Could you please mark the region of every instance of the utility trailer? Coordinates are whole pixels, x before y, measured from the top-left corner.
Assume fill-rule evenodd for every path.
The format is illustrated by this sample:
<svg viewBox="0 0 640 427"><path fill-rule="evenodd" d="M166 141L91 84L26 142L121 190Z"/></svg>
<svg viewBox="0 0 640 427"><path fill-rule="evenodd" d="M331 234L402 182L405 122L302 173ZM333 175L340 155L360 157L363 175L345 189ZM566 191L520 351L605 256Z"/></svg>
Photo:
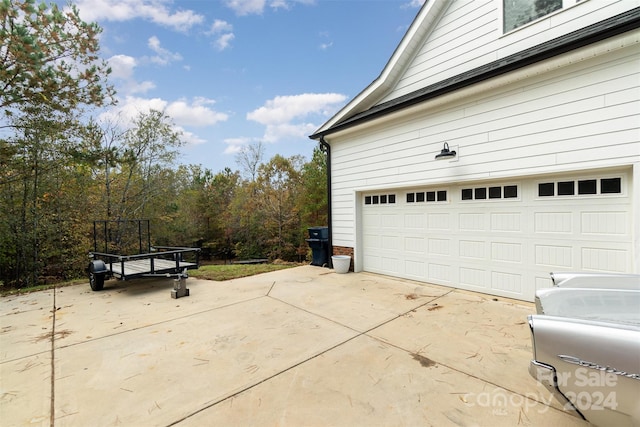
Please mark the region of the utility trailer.
<svg viewBox="0 0 640 427"><path fill-rule="evenodd" d="M99 291L103 289L105 279L112 277L121 280L129 280L142 277L173 277L175 282L171 295L173 299L189 295L189 290L186 286L187 270L199 268L200 248L163 246L151 246L150 223L149 219L129 219L127 220L97 220L93 222L94 249L89 255L91 259L88 269L90 287L94 291Z"/></svg>

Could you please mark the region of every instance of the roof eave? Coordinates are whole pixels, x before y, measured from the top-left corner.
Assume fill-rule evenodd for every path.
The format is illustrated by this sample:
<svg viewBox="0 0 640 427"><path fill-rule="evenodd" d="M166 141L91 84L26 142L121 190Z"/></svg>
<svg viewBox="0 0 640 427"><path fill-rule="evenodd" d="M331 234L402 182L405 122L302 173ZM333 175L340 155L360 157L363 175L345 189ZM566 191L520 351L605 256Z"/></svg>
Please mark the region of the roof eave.
<svg viewBox="0 0 640 427"><path fill-rule="evenodd" d="M387 91L392 86L404 69L410 62L414 52L413 46L417 39L421 39L430 28L429 22L433 22L449 0L434 0L425 2L413 21L389 60L378 77L326 122L313 134L319 135L353 114L358 114L371 108Z"/></svg>
<svg viewBox="0 0 640 427"><path fill-rule="evenodd" d="M366 122L446 94L527 66L562 54L615 36L640 27L640 6L623 13L522 51L444 80L400 97L372 107L323 129L322 127L308 138L315 140L328 135Z"/></svg>

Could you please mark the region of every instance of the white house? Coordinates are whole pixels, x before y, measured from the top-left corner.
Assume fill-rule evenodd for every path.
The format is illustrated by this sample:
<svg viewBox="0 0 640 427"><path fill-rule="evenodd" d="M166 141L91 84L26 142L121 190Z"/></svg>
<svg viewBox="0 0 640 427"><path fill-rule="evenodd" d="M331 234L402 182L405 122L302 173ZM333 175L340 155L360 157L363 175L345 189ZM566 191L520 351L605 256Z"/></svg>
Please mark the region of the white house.
<svg viewBox="0 0 640 427"><path fill-rule="evenodd" d="M550 286L549 271L640 272L640 0L548 0L544 10L535 10L536 0L427 0L379 77L312 135L330 154L330 243L333 253L352 254L354 271L366 271L531 301L537 289ZM435 157L448 147L450 156Z"/></svg>

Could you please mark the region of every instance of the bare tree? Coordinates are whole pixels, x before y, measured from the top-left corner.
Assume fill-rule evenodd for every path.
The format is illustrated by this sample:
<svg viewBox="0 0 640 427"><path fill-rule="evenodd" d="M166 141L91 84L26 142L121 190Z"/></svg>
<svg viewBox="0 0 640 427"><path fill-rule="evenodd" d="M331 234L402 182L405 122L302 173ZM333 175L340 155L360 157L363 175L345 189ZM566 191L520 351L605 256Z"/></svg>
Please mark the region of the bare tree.
<svg viewBox="0 0 640 427"><path fill-rule="evenodd" d="M255 182L257 176L258 168L262 162L265 150L264 145L262 141L258 141L253 144L244 147L236 154L236 162L240 168L246 180L250 178L250 182Z"/></svg>

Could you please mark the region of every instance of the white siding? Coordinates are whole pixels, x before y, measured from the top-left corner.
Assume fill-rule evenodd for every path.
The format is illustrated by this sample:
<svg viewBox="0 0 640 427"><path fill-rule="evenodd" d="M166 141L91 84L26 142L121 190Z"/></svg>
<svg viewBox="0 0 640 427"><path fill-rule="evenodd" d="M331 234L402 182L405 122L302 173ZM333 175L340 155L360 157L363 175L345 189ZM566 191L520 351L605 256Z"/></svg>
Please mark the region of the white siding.
<svg viewBox="0 0 640 427"><path fill-rule="evenodd" d="M398 97L534 46L639 6L640 0L631 0L581 1L571 7L558 11L506 34L502 33L500 17L502 0L455 0L450 4L437 24L429 34L427 39L394 87L380 102L387 101Z"/></svg>
<svg viewBox="0 0 640 427"><path fill-rule="evenodd" d="M635 45L532 77L528 80L510 84L429 109L429 103L391 115L375 122L327 137L332 147L332 161L333 245L355 247L356 232L356 191L379 188L396 188L445 182L460 182L493 177L521 176L595 168L640 164L640 45ZM434 157L440 150L445 141L460 154L454 161L435 161ZM506 286L509 278L495 278ZM594 253L584 255L599 256L608 255ZM590 1L584 3L608 3ZM584 48L585 56L590 48Z"/></svg>

